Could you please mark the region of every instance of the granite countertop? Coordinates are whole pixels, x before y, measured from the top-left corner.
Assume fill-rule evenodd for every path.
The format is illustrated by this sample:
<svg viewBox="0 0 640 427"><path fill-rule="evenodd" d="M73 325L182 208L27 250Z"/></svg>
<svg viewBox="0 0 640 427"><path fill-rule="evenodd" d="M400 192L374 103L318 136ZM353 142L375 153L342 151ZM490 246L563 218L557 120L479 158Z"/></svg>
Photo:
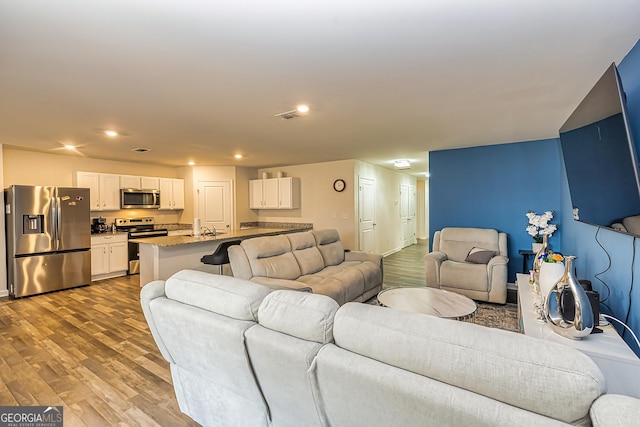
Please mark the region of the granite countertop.
<svg viewBox="0 0 640 427"><path fill-rule="evenodd" d="M292 233L312 229L310 227L277 228L259 227L236 230L226 233L220 233L216 236L206 235L196 237L188 235L168 236L153 237L141 239L133 239L129 242L154 245L166 247L193 244L214 241L222 242L230 240L238 239L242 240L254 237Z"/></svg>

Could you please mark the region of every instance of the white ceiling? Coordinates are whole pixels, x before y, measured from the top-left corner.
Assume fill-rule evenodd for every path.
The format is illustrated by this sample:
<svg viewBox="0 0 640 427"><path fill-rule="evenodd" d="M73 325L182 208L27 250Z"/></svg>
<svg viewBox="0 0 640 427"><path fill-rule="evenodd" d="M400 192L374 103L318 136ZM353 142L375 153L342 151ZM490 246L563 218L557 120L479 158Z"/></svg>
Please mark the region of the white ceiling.
<svg viewBox="0 0 640 427"><path fill-rule="evenodd" d="M77 145L76 155L178 166L194 159L198 165L234 165L268 167L355 158L388 167L393 159L408 158L414 162L410 174L427 171L427 151L552 137L611 62L619 62L640 37L640 1L630 0L367 0L245 0L224 2L199 0L59 0L53 1L1 0L0 5L0 143L48 152L63 152L62 144ZM311 106L309 117L283 121L273 115L293 109L300 102ZM98 133L111 127L129 134L112 140ZM152 149L145 154L130 151L139 146ZM240 160L232 158L237 152L246 156Z"/></svg>

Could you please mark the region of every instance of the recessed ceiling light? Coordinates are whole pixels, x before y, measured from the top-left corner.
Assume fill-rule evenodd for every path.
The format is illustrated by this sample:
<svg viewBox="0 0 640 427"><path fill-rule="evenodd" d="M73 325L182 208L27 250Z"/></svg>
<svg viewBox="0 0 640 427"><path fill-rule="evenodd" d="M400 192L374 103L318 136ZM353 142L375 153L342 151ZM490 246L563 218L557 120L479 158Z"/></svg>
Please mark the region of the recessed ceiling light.
<svg viewBox="0 0 640 427"><path fill-rule="evenodd" d="M73 145L69 144L65 144L64 147L65 149L70 150L74 150L76 147Z"/></svg>
<svg viewBox="0 0 640 427"><path fill-rule="evenodd" d="M195 165L195 162L194 161L190 161L189 160L188 165L193 166Z"/></svg>
<svg viewBox="0 0 640 427"><path fill-rule="evenodd" d="M305 113L309 112L309 106L304 104L303 104L296 106L296 110L300 113Z"/></svg>
<svg viewBox="0 0 640 427"><path fill-rule="evenodd" d="M114 137L118 136L118 132L113 130L107 130L103 132L108 136L110 137Z"/></svg>
<svg viewBox="0 0 640 427"><path fill-rule="evenodd" d="M240 154L236 154L233 156L237 159L241 159L243 156Z"/></svg>

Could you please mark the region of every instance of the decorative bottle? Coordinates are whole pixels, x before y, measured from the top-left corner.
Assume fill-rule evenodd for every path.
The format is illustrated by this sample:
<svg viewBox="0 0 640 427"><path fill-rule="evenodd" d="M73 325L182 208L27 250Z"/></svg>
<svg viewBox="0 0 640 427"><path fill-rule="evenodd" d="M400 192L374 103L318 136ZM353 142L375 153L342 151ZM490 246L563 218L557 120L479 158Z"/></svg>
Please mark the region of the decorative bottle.
<svg viewBox="0 0 640 427"><path fill-rule="evenodd" d="M572 270L572 260L576 258L575 256L565 256L566 263L564 274L551 289L545 299L544 311L547 322L555 333L570 339L579 339L590 334L594 326L594 318L593 313L589 299L581 284L579 283ZM563 305L566 301L567 295L562 291L567 288L573 299L573 317L567 314L570 304L563 311Z"/></svg>
<svg viewBox="0 0 640 427"><path fill-rule="evenodd" d="M533 264L533 269L537 277L537 274L538 276L540 270L541 256L547 252L548 246L548 236L549 235L545 234L543 236L543 240L542 245L538 252L536 253Z"/></svg>

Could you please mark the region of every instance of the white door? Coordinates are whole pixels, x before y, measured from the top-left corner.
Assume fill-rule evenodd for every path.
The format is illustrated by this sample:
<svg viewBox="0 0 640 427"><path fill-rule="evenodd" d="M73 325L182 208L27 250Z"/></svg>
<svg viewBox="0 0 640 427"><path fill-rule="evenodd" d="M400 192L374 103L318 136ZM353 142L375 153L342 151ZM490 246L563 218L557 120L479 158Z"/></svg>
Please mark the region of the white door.
<svg viewBox="0 0 640 427"><path fill-rule="evenodd" d="M375 180L361 177L359 179L358 197L359 203L358 209L359 215L359 250L364 252L375 253Z"/></svg>
<svg viewBox="0 0 640 427"><path fill-rule="evenodd" d="M218 232L229 232L232 228L232 217L233 213L232 208L231 185L231 181L199 181L197 186L198 206L198 216L201 220L202 227L207 227L212 230L215 228Z"/></svg>
<svg viewBox="0 0 640 427"><path fill-rule="evenodd" d="M411 245L417 243L416 236L416 209L417 195L416 186L409 186L409 201L408 199L409 207L407 220L408 224L408 234L409 240L408 244Z"/></svg>
<svg viewBox="0 0 640 427"><path fill-rule="evenodd" d="M409 186L402 184L400 187L400 215L402 235L402 247L405 247L409 245L409 229L408 225L409 207Z"/></svg>

